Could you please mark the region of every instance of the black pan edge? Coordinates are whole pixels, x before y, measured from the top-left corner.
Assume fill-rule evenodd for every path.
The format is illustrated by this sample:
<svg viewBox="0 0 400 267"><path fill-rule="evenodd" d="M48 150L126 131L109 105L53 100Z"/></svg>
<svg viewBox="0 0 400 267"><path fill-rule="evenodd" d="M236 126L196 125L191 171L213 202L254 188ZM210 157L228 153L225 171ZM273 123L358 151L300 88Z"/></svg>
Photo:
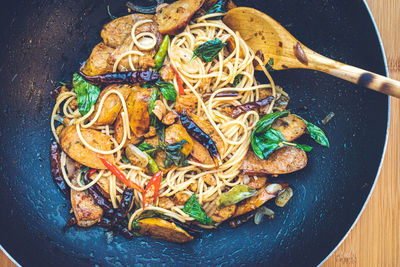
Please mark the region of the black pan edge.
<svg viewBox="0 0 400 267"><path fill-rule="evenodd" d="M382 155L378 170L373 184L365 202L354 222L349 229L342 239L326 258L322 260L318 266L322 266L334 253L341 245L347 237L354 227L360 218L364 211L369 201L374 190L380 174L382 169L384 159L386 154L388 141L390 121L391 121L391 104L390 97L388 97L388 117L386 129L386 134L384 148L382 152ZM373 15L366 1L367 0L363 0L363 1L368 12L375 29L380 45L385 67L385 76L389 77L389 72L386 55L381 36L377 25Z"/></svg>

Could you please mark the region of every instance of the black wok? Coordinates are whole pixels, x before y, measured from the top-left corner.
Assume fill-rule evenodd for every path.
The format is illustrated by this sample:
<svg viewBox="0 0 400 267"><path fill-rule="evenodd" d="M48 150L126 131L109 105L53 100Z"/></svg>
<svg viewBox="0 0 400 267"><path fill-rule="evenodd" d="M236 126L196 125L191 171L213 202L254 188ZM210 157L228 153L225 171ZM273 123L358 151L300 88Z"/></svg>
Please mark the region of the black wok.
<svg viewBox="0 0 400 267"><path fill-rule="evenodd" d="M200 239L185 245L172 244L143 237L128 241L118 236L108 245L101 228L83 229L72 229L65 233L61 230L69 216L70 205L64 200L51 179L49 159L49 145L52 138L49 119L54 102L48 94L61 81L70 80L72 74L88 56L93 46L100 41L100 28L110 20L105 8L109 4L114 15L125 15L124 1L84 0L80 1L14 0L2 4L1 12L0 87L1 124L0 135L0 171L1 175L0 198L0 244L23 266L37 265L78 266L90 264L123 266L137 264L215 265L220 264L232 265L263 264L278 266L310 266L319 264L336 247L352 226L367 200L379 169L386 139L388 116L388 97L317 72L302 70L273 72L274 80L289 92L292 98L289 108L314 123L321 120L330 112L337 114L328 125L322 127L330 138L331 148L316 147L309 155L309 163L305 170L295 174L278 177L292 185L295 195L286 208L277 208L272 202L267 205L276 211L275 219L266 221L257 226L251 223L237 229L230 229L225 224L217 230L203 233ZM368 9L363 0L248 0L236 2L240 5L251 6L267 13L280 22L295 36L312 49L331 58L381 74L387 74L381 43Z"/></svg>

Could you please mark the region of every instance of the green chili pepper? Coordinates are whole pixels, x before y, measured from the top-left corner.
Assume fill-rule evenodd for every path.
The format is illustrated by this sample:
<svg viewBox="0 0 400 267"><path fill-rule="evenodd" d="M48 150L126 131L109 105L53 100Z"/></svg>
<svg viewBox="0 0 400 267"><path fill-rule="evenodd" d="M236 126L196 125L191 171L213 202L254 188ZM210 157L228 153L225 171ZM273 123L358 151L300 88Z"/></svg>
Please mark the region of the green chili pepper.
<svg viewBox="0 0 400 267"><path fill-rule="evenodd" d="M167 53L170 39L169 35L165 35L162 42L160 47L157 53L154 58L155 62L155 67L157 70L161 68L162 66Z"/></svg>
<svg viewBox="0 0 400 267"><path fill-rule="evenodd" d="M148 166L149 166L151 171L153 174L159 171L159 167L158 166L152 157L147 153L145 152L143 153L146 153L146 154L148 158Z"/></svg>

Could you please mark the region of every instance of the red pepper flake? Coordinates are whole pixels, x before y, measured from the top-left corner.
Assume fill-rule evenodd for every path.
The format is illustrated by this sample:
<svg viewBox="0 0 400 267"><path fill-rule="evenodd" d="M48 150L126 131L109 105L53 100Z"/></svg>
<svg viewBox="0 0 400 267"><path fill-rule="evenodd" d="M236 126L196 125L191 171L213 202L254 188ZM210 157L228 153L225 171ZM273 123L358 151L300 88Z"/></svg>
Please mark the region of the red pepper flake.
<svg viewBox="0 0 400 267"><path fill-rule="evenodd" d="M283 45L283 44L280 40L279 44L279 48L280 46L282 49Z"/></svg>

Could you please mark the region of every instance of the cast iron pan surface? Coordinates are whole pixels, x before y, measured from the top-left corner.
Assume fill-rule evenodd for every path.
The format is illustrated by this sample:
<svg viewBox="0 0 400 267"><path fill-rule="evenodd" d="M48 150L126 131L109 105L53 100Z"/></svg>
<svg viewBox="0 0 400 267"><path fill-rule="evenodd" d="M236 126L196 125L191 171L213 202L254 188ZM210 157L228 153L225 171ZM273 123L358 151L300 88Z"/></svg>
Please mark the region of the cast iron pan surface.
<svg viewBox="0 0 400 267"><path fill-rule="evenodd" d="M201 237L190 243L181 245L140 237L130 241L118 236L108 245L102 228L95 227L87 230L74 228L65 233L61 230L69 216L70 206L54 185L51 177L49 159L49 147L52 137L49 120L54 101L48 94L61 81L68 81L100 39L100 29L110 20L105 8L110 5L112 14L120 16L125 14L124 1L84 0L80 1L14 0L1 7L0 92L1 96L0 163L1 182L0 191L0 243L22 266L47 265L68 266L99 265L103 266L152 265L230 265L267 264L273 266L310 266L319 264L335 247L349 230L363 207L375 180L384 148L388 117L388 97L320 73L304 70L290 70L271 73L276 83L282 86L291 96L290 109L312 122L320 122L330 111L336 114L333 120L323 128L331 142L330 150L317 145L309 155L308 167L298 173L279 177L278 181L288 181L294 189L294 196L285 208L277 208L272 201L266 205L276 212L275 219L264 221L258 226L251 222L235 230L223 225L217 230L204 232ZM254 7L272 16L305 44L320 53L337 60L385 75L385 63L376 30L364 2L360 0L249 0L237 2L242 6ZM314 143L306 136L301 142ZM261 74L258 79L265 82Z"/></svg>

